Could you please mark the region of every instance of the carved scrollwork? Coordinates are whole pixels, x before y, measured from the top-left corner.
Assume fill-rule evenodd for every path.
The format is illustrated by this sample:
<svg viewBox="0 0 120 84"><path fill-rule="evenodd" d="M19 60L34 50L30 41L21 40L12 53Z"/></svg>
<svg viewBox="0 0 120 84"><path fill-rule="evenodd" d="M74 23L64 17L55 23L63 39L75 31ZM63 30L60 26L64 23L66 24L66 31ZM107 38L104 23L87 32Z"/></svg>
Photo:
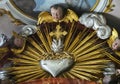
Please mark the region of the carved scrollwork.
<svg viewBox="0 0 120 84"><path fill-rule="evenodd" d="M12 20L12 24L13 23L17 25L19 25L26 24L24 23L18 19L15 18L11 13L11 12L4 9L0 9L0 16L3 16L5 14L9 15Z"/></svg>
<svg viewBox="0 0 120 84"><path fill-rule="evenodd" d="M28 15L23 14L21 10L20 12L20 9L15 6L13 2L13 0L0 0L0 16L4 16L2 15L6 14L10 16L11 19L12 17L12 23L17 24L15 25L29 24L36 24L36 20L32 18L27 16Z"/></svg>
<svg viewBox="0 0 120 84"><path fill-rule="evenodd" d="M0 9L0 16L4 16L2 15L7 14L7 11L4 9Z"/></svg>

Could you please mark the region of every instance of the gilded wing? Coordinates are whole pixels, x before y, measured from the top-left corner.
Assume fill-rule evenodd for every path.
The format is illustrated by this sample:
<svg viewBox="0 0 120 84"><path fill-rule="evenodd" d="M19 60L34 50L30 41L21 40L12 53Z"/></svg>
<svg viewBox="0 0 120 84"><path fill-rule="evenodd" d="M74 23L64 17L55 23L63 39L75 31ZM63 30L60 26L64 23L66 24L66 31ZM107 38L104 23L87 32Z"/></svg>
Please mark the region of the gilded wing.
<svg viewBox="0 0 120 84"><path fill-rule="evenodd" d="M38 24L49 22L47 23L53 22L53 19L51 15L49 14L51 13L49 13L45 11L46 12L41 12L38 16L38 20L37 25L40 25Z"/></svg>
<svg viewBox="0 0 120 84"><path fill-rule="evenodd" d="M116 28L113 28L112 35L110 37L107 41L107 42L110 48L111 46L112 48L112 44L114 40L118 37L118 32L114 29Z"/></svg>
<svg viewBox="0 0 120 84"><path fill-rule="evenodd" d="M73 10L68 9L67 12L67 14L61 21L67 22L66 23L74 21L78 21L78 17L75 12L71 11Z"/></svg>

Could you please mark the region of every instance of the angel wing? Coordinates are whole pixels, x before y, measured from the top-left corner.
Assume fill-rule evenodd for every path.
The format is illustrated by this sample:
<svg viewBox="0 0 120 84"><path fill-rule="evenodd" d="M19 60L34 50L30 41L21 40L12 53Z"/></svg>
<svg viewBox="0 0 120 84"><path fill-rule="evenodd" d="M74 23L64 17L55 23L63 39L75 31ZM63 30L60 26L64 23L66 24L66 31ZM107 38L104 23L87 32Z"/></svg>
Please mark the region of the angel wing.
<svg viewBox="0 0 120 84"><path fill-rule="evenodd" d="M112 44L114 40L118 37L118 32L114 29L116 28L113 28L112 35L110 37L107 41L107 42L110 48L111 46L112 48Z"/></svg>
<svg viewBox="0 0 120 84"><path fill-rule="evenodd" d="M70 22L74 21L78 21L78 16L75 14L76 13L71 10L69 8L67 11L67 15L60 21L63 21L67 23L70 21Z"/></svg>
<svg viewBox="0 0 120 84"><path fill-rule="evenodd" d="M38 16L38 20L37 25L42 24L40 23L49 22L47 23L53 22L53 19L49 12L44 11L46 12L41 12Z"/></svg>

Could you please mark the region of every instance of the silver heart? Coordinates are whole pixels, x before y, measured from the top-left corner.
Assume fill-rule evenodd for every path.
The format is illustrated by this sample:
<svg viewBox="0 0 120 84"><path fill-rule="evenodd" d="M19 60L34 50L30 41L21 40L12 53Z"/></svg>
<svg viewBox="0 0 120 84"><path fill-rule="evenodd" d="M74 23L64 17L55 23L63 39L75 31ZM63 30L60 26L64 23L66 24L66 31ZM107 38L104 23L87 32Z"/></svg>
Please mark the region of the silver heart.
<svg viewBox="0 0 120 84"><path fill-rule="evenodd" d="M64 59L50 60L41 60L40 62L42 69L43 69L48 72L51 73L52 76L55 77L60 73L69 68L73 63L73 59L66 58Z"/></svg>

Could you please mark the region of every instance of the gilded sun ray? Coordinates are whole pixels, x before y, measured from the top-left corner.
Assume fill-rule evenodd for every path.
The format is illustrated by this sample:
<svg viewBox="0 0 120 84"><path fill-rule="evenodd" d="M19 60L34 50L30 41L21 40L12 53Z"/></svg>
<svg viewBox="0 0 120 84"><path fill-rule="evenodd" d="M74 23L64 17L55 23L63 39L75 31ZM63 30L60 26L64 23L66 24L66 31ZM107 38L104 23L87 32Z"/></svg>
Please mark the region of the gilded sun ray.
<svg viewBox="0 0 120 84"><path fill-rule="evenodd" d="M50 78L53 76L43 68L44 66L44 62L46 63L50 61L52 63L57 62L54 60L58 60L58 62L66 60L72 62L71 67L70 67L66 70L63 71L55 77L74 78L76 78L90 80L98 80L99 78L99 74L103 73L103 69L110 60L104 58L108 57L107 56L111 57L113 56L109 54L108 49L107 50L108 45L106 45L106 41L104 41L100 39L96 36L96 32L92 30L87 28L82 25L79 27L78 25L77 27L75 23L71 23L73 24L69 25L69 30L66 28L61 28L63 27L59 24L60 25L56 25L56 28L51 28L55 26L49 26L46 24L45 28L40 28L35 35L36 36L28 37L28 38L26 42L25 50L22 53L18 54L17 53L17 58L10 59L13 61L14 65L15 66L8 69L9 72L14 75L13 77L16 81L17 83L22 82L28 80L32 80L38 78ZM59 53L56 53L52 51L51 47L52 43L52 39L53 39L55 35L57 36L57 40L54 42L58 42L59 44L59 40L58 40L60 37L62 41L63 39L63 42L60 41L60 42L63 46L63 51ZM52 31L55 31L60 32L59 36L55 32ZM60 28L63 30L62 31L58 29ZM57 43L53 45L56 45L57 47ZM42 66L42 62L43 60L43 64ZM64 62L63 64L63 65L65 66ZM56 66L58 65L53 64ZM55 73L50 72L53 74ZM44 61L47 60L47 62ZM58 28L57 30L55 29ZM100 53L103 52L105 53ZM64 33L65 31L65 35Z"/></svg>

